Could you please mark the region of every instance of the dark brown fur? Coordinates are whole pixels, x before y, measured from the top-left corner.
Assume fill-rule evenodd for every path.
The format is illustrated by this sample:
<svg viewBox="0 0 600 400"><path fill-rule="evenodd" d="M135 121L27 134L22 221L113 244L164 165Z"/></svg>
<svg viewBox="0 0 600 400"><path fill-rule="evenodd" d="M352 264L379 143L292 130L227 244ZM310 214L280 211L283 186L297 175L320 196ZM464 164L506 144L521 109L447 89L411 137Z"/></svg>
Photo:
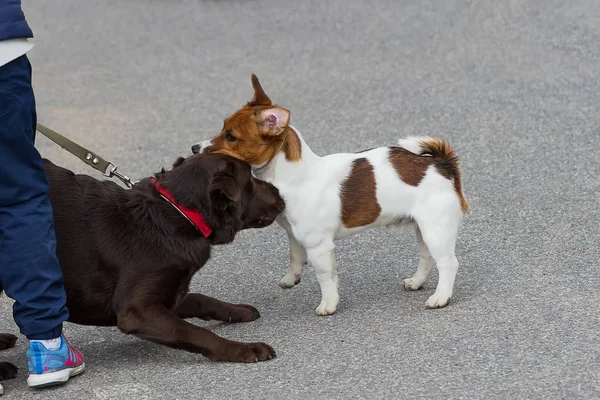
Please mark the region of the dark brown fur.
<svg viewBox="0 0 600 400"><path fill-rule="evenodd" d="M350 174L342 184L340 193L342 206L342 220L345 227L350 228L368 225L376 220L379 216L381 212L381 208L377 201L376 194L376 184L373 166L369 162L365 157L354 160Z"/></svg>
<svg viewBox="0 0 600 400"><path fill-rule="evenodd" d="M148 178L127 191L111 181L99 181L87 175L77 175L46 160L44 165L50 184L50 197L54 212L57 241L57 252L62 269L71 322L84 325L118 326L123 332L167 346L202 354L212 360L240 362L255 362L275 357L275 351L265 343L245 343L230 341L184 320L188 318L214 319L226 322L244 322L258 319L259 313L253 306L229 304L197 293L188 293L190 279L209 259L211 245L230 243L240 229L264 227L272 223L285 206L275 187L253 178L248 165L240 161L223 155L209 154L179 159L171 170L156 174L156 178L183 206L200 211L214 232L206 239L169 203L158 195Z"/></svg>
<svg viewBox="0 0 600 400"><path fill-rule="evenodd" d="M5 380L13 379L17 376L18 368L11 363L7 362L0 362L0 381ZM17 337L11 334L5 333L0 333L0 350L11 348L15 346L17 339ZM0 287L0 294L2 291L2 287Z"/></svg>

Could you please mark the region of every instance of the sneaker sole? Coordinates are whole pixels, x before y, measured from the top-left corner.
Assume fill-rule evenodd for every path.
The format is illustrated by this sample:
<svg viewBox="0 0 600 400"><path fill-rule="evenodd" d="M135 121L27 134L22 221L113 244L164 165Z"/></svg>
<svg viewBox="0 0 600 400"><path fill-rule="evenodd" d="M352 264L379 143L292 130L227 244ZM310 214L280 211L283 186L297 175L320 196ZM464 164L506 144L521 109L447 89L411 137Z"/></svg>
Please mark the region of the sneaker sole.
<svg viewBox="0 0 600 400"><path fill-rule="evenodd" d="M67 368L59 371L41 374L30 374L27 380L27 385L30 387L42 387L58 385L63 384L69 380L69 378L73 377L82 373L85 369L85 363L82 363L80 366L72 368Z"/></svg>

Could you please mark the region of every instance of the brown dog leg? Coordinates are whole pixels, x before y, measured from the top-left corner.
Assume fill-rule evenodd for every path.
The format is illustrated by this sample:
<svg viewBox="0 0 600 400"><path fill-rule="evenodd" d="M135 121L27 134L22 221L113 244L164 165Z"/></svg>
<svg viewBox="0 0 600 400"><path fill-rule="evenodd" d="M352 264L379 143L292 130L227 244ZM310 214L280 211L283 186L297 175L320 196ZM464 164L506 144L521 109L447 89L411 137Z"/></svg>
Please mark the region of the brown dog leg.
<svg viewBox="0 0 600 400"><path fill-rule="evenodd" d="M150 305L148 306L131 306L124 312L118 314L118 327L125 333L132 334L138 337L174 348L202 354L214 361L246 362L247 363L267 360L276 357L275 350L265 343L246 343L231 341L218 336L214 333L185 321L161 305Z"/></svg>
<svg viewBox="0 0 600 400"><path fill-rule="evenodd" d="M12 379L16 377L18 372L18 368L14 365L8 362L0 362L0 381Z"/></svg>
<svg viewBox="0 0 600 400"><path fill-rule="evenodd" d="M0 362L0 381L12 379L16 377L18 372L18 368L11 363L7 362ZM0 333L0 350L11 348L15 346L17 339L18 338L14 335L6 333Z"/></svg>
<svg viewBox="0 0 600 400"><path fill-rule="evenodd" d="M174 311L176 315L182 318L200 318L204 320L216 320L233 323L254 321L261 316L257 309L250 305L238 304L237 305L221 301L211 297L196 293L189 293L178 305Z"/></svg>
<svg viewBox="0 0 600 400"><path fill-rule="evenodd" d="M14 347L16 343L17 339L18 338L14 335L6 333L0 333L0 350L8 349Z"/></svg>

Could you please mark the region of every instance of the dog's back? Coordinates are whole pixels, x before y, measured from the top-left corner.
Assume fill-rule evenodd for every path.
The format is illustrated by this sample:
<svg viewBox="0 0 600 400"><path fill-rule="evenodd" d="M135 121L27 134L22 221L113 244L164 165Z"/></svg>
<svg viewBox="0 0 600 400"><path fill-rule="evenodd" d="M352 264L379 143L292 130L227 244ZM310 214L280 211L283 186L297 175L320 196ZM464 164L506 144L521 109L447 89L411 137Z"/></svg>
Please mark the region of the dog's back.
<svg viewBox="0 0 600 400"><path fill-rule="evenodd" d="M114 325L116 321L115 315L108 315L104 309L94 313L88 312L111 301L118 275L113 274L116 270L107 269L102 256L108 253L102 247L110 247L110 237L115 234L115 219L119 217L110 211L111 204L118 204L119 199L123 197L121 188L114 182L97 180L90 176L77 174L44 159L44 166L49 182L49 197L52 204L57 242L57 254L60 262L71 315L76 319L80 314L89 317L85 322L96 325Z"/></svg>

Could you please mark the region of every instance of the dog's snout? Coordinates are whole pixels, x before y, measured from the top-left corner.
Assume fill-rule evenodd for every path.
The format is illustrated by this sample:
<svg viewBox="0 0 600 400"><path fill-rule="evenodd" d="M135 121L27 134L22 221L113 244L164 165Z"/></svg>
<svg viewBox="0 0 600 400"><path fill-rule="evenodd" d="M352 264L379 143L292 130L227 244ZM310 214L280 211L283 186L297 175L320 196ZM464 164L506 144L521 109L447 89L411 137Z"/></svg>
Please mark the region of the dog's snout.
<svg viewBox="0 0 600 400"><path fill-rule="evenodd" d="M211 151L213 147L212 140L204 140L193 145L191 149L193 153L194 154L198 154L207 152L211 152Z"/></svg>

